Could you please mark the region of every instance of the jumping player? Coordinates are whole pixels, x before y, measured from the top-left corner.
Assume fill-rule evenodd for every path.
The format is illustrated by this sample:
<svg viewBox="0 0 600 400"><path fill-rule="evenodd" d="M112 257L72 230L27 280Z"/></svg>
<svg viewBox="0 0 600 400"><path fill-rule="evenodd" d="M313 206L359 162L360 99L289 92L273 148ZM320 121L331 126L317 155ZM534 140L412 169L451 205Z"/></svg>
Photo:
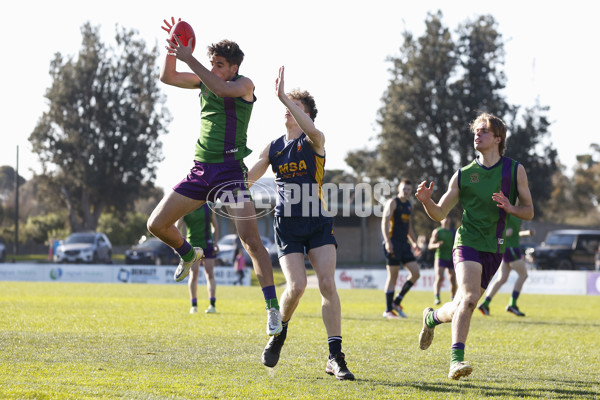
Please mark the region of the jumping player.
<svg viewBox="0 0 600 400"><path fill-rule="evenodd" d="M474 135L474 148L482 155L458 171L452 177L447 191L436 204L432 199L433 182L423 181L418 187L416 197L423 205L428 215L435 221L442 221L459 201L463 208L462 224L457 231L453 251L453 257L458 286L457 294L453 301L434 311L430 306L423 311L423 327L419 336L419 347L424 350L432 344L435 325L452 322L452 340L449 379L458 379L473 372L470 363L464 360L464 350L473 311L500 264L505 250L505 234L507 213L528 221L533 218L534 210L524 167L515 161L503 156L505 148L506 126L502 120L484 112L471 123L470 128ZM515 205L517 197L520 205Z"/></svg>
<svg viewBox="0 0 600 400"><path fill-rule="evenodd" d="M428 248L435 251L434 260L434 304L438 306L441 302L440 297L440 291L444 276L444 271L447 271L451 292L450 302L455 297L457 289L457 285L452 256L452 251L455 233L451 226L451 219L448 217L441 221L441 226L434 230L431 236Z"/></svg>
<svg viewBox="0 0 600 400"><path fill-rule="evenodd" d="M478 308L483 315L488 316L490 315L489 305L492 299L499 289L507 280L510 274L511 269L517 272L518 277L514 285L512 295L509 303L506 308L506 312L510 312L518 316L525 316L525 314L518 309L517 300L521 292L524 283L528 276L526 266L521 254L519 239L522 236L530 236L535 234L532 230L525 230L521 231L521 220L509 214L507 219L506 240L506 250L497 276L488 289L485 299Z"/></svg>
<svg viewBox="0 0 600 400"><path fill-rule="evenodd" d="M279 99L287 109L285 115L286 134L273 141L263 150L258 161L249 171L249 181L253 182L262 176L270 164L275 175L278 193L274 224L275 234L281 266L286 279L286 287L281 297L281 308L283 328L280 334L271 337L262 353L262 363L268 367L274 367L279 360L282 347L286 339L290 320L306 288L307 280L304 256L306 252L317 276L322 300L322 316L328 338L329 357L324 371L340 380L354 380L354 376L348 369L342 349L341 322L341 307L335 283L336 251L337 243L333 234L333 219L325 215L321 187L324 174L325 156L325 138L322 132L315 127L314 122L317 112L313 97L308 92L296 90L286 94L284 88L284 67L281 66L276 84L276 92ZM301 198L302 202L293 202L292 198Z"/></svg>
<svg viewBox="0 0 600 400"><path fill-rule="evenodd" d="M243 160L251 151L246 145L246 134L254 102L254 85L249 78L239 75L239 68L245 55L234 41L225 40L207 47L212 67L210 71L192 55L192 40L184 47L176 37L175 42L168 40L167 53L162 68L160 78L163 83L186 89L199 89L201 106L200 135L195 148L194 165L187 177L175 186L161 201L148 219L148 230L177 251L182 259L173 277L177 281L184 279L192 266L199 263L203 256L202 248L193 248L174 225L177 220L209 201L214 202L218 193L226 193L237 202L235 207L228 206L228 212L233 218L240 239L252 259L256 274L263 291L268 316L266 333L273 335L281 331L281 318L274 285L271 260L259 236L254 205L248 196L247 173ZM186 63L193 72L177 72L176 65L177 58ZM176 21L173 17L170 25L165 19L163 29L168 32Z"/></svg>
<svg viewBox="0 0 600 400"><path fill-rule="evenodd" d="M209 300L209 305L205 312L209 314L216 313L215 303L216 301L216 283L214 275L214 269L216 254L218 250L217 242L219 238L219 230L215 215L207 203L204 203L201 207L189 213L179 220L177 227L181 232L185 226L186 232L186 239L192 247L202 248L204 253L204 257L201 262L204 266L204 272ZM188 284L191 306L190 313L197 313L198 309L197 304L197 285L199 270L199 264L194 264L190 270Z"/></svg>
<svg viewBox="0 0 600 400"><path fill-rule="evenodd" d="M420 277L419 266L414 255L413 250L418 254L420 250L416 242L411 220L412 206L409 199L412 192L412 182L407 179L403 179L398 186L398 193L396 197L388 201L385 206L381 224L382 235L384 239L383 248L386 259L387 278L385 287L386 309L383 313L383 318L395 319L399 317L407 318L401 305L403 298ZM396 299L394 297L395 288L401 264L410 272Z"/></svg>

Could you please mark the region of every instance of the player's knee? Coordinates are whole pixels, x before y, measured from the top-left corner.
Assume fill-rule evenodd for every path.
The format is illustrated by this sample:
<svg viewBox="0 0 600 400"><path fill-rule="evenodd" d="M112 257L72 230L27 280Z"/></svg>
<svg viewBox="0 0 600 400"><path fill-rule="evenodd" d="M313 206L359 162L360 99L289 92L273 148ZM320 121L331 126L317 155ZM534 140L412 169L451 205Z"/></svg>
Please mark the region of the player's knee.
<svg viewBox="0 0 600 400"><path fill-rule="evenodd" d="M264 250L264 246L259 238L248 237L243 239L242 240L244 244L244 246L249 254L253 255L257 255L262 250Z"/></svg>
<svg viewBox="0 0 600 400"><path fill-rule="evenodd" d="M327 277L323 277L323 278L319 280L319 287L320 291L323 296L328 297L328 296L336 291L335 279L332 275Z"/></svg>
<svg viewBox="0 0 600 400"><path fill-rule="evenodd" d="M414 284L420 277L420 273L417 269L417 271L411 271L410 276L408 280L410 280Z"/></svg>
<svg viewBox="0 0 600 400"><path fill-rule="evenodd" d="M287 286L286 290L291 298L296 299L300 298L303 294L305 290L306 286L306 282L302 283L303 282L289 282Z"/></svg>
<svg viewBox="0 0 600 400"><path fill-rule="evenodd" d="M462 298L461 303L462 306L465 307L471 311L474 311L477 305L479 298L479 297L473 294L467 294Z"/></svg>

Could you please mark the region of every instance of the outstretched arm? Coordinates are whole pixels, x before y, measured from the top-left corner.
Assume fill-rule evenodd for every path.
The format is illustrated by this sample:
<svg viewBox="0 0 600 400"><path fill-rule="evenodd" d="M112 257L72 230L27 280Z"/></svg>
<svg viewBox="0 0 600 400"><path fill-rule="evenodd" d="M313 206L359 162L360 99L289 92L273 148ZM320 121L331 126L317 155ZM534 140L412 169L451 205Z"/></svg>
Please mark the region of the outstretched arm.
<svg viewBox="0 0 600 400"><path fill-rule="evenodd" d="M279 70L279 74L276 83L276 92L278 97L290 112L295 120L306 135L311 146L316 153L320 155L324 155L324 148L325 138L323 133L315 127L314 122L307 113L306 113L286 95L284 87L284 67L282 66Z"/></svg>
<svg viewBox="0 0 600 400"><path fill-rule="evenodd" d="M445 218L451 210L458 202L460 190L458 186L458 172L456 172L451 179L447 192L442 197L438 203L435 203L432 198L434 184L432 181L427 187L427 180L420 183L417 189L416 197L423 205L430 218L439 222Z"/></svg>

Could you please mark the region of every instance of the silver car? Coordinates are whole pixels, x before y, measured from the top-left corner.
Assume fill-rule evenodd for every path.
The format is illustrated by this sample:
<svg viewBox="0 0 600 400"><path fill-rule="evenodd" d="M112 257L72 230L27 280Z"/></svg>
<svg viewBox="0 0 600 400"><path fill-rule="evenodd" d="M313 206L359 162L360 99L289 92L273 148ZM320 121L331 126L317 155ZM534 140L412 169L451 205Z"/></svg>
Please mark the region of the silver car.
<svg viewBox="0 0 600 400"><path fill-rule="evenodd" d="M112 251L112 246L108 238L104 233L94 232L78 232L72 234L57 247L53 258L55 262L62 263L66 262L99 263L111 263Z"/></svg>

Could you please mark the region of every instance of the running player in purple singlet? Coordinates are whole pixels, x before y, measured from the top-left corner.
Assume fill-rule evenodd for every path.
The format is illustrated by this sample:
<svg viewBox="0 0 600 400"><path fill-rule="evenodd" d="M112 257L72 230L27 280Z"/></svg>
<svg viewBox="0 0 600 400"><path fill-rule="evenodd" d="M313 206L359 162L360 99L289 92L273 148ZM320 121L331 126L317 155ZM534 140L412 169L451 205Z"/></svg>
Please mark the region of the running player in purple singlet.
<svg viewBox="0 0 600 400"><path fill-rule="evenodd" d="M473 371L470 363L464 360L464 350L473 312L479 300L499 266L505 249L506 215L511 214L526 221L533 218L534 210L524 167L515 161L503 156L506 137L506 126L502 120L484 112L471 123L470 128L474 135L474 148L482 155L455 173L452 177L447 191L436 204L432 199L433 182L423 181L418 187L416 197L423 205L428 215L435 221L442 221L460 200L463 210L462 224L457 230L453 252L453 258L458 286L457 294L453 301L434 311L430 306L423 311L423 325L419 338L419 347L424 350L430 346L433 340L435 325L452 322L452 339L450 369L447 377L455 380L468 375Z"/></svg>

